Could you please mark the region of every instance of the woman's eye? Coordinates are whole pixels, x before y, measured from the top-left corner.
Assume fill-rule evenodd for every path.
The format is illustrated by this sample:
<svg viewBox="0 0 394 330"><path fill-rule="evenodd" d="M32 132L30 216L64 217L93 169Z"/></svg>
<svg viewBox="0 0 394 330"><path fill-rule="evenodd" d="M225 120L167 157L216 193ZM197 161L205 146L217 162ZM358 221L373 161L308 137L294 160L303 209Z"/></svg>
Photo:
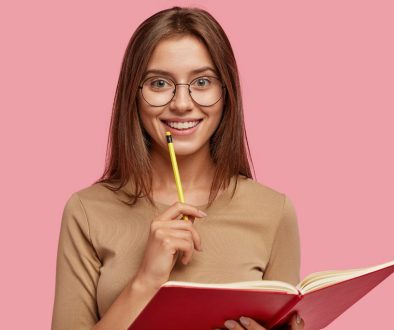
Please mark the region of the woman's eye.
<svg viewBox="0 0 394 330"><path fill-rule="evenodd" d="M149 81L149 84L150 88L157 89L161 89L170 87L172 84L166 80L164 79L153 79Z"/></svg>
<svg viewBox="0 0 394 330"><path fill-rule="evenodd" d="M150 83L154 86L153 87L161 88L166 86L167 82L163 80L155 80Z"/></svg>
<svg viewBox="0 0 394 330"><path fill-rule="evenodd" d="M195 80L194 85L198 87L208 87L210 83L210 80L207 78L199 78Z"/></svg>

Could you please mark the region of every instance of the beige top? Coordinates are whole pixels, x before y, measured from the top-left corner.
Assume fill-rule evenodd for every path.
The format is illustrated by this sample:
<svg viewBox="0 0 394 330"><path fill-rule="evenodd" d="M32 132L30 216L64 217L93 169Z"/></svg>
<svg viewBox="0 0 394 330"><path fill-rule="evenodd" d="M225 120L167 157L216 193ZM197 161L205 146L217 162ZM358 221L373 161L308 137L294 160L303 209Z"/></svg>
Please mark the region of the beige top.
<svg viewBox="0 0 394 330"><path fill-rule="evenodd" d="M53 311L52 330L68 329L90 329L104 314L137 271L143 256L152 220L158 212L162 212L168 205L157 203L157 209L150 205L146 199L141 199L132 207L125 205L119 200L118 195L100 184L93 185L72 194L65 206L62 219L57 256L55 297ZM231 193L236 181L234 176L228 189L217 198L208 210L205 205L197 207L208 213L207 217L195 221L194 226L201 237L203 252L195 251L191 262L185 266L178 260L168 279L173 280L212 283L221 283L267 279L284 281L294 284L299 283L300 257L299 236L296 215L292 204L287 196L253 180L240 176L234 196L231 200Z"/></svg>

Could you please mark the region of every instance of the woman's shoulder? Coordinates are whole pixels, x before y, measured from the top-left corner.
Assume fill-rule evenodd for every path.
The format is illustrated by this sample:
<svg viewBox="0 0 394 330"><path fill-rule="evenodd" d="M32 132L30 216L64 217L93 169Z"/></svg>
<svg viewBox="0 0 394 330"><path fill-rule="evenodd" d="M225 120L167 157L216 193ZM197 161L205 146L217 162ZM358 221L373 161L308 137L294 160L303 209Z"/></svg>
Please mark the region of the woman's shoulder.
<svg viewBox="0 0 394 330"><path fill-rule="evenodd" d="M287 222L295 223L296 213L292 198L285 193L254 179L244 177L238 181L240 182L239 186L238 197L241 203L249 209L253 209L257 212L267 212L272 215L277 215L278 217L274 216L273 218L283 219Z"/></svg>
<svg viewBox="0 0 394 330"><path fill-rule="evenodd" d="M138 212L142 209L147 210L148 206L144 205L147 203L138 203L131 207L126 203L130 200L125 196L121 195L121 192L117 191L112 191L110 188L114 188L115 186L111 184L108 189L107 183L95 182L88 186L75 190L70 195L65 205L65 210L71 214L79 214L81 217L86 216L89 220L91 225L96 225L106 223L111 219L116 218L122 218L126 214L129 216L135 212Z"/></svg>
<svg viewBox="0 0 394 330"><path fill-rule="evenodd" d="M112 210L116 210L120 208L118 207L124 208L125 204L121 202L128 199L122 195L122 188L118 191L114 191L115 185L101 182L95 182L91 184L80 188L71 193L69 200L75 200L79 201L85 210L98 210L103 211L103 209Z"/></svg>
<svg viewBox="0 0 394 330"><path fill-rule="evenodd" d="M107 186L105 183L99 182L95 182L93 183L77 190L72 194L78 195L79 198L84 201L98 201L103 200L107 201L111 199L115 198L115 192L111 191Z"/></svg>
<svg viewBox="0 0 394 330"><path fill-rule="evenodd" d="M282 202L283 204L285 197L286 199L286 194L266 184L260 182L255 179L251 178L241 175L239 175L238 183L239 187L239 192L244 195L249 197L249 198L268 201L274 202L272 201Z"/></svg>

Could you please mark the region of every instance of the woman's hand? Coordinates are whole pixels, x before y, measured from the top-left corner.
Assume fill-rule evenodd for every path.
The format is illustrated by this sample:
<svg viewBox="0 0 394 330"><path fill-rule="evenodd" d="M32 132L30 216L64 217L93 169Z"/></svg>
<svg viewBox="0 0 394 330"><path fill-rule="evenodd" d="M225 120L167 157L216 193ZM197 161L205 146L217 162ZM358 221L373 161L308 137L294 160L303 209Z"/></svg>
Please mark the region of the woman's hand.
<svg viewBox="0 0 394 330"><path fill-rule="evenodd" d="M176 261L178 251L184 252L182 259L183 264L188 264L192 257L194 249L201 251L201 240L199 235L192 224L196 217L200 218L207 215L205 213L190 205L180 202L176 202L159 215L152 221L147 244L142 262L136 276L136 280L152 287L157 288L168 280L171 271ZM180 220L180 215L188 215L190 220Z"/></svg>
<svg viewBox="0 0 394 330"><path fill-rule="evenodd" d="M237 322L233 320L227 320L224 325L226 329L237 330L245 330L243 329L252 330L264 330L268 329L262 326L252 319L245 317L241 317L239 321L240 322ZM282 327L280 329L298 330L302 330L304 327L304 323L302 319L300 318L298 314L294 314L288 326ZM219 329L214 329L217 330L221 330Z"/></svg>

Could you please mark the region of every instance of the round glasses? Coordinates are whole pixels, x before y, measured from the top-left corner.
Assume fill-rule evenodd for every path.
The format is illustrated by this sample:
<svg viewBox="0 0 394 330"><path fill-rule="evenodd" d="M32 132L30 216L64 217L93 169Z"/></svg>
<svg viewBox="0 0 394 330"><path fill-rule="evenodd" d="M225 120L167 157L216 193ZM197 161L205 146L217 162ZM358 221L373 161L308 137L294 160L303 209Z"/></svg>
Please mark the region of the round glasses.
<svg viewBox="0 0 394 330"><path fill-rule="evenodd" d="M208 107L213 105L219 101L223 94L223 90L225 87L218 78L211 76L202 76L195 79L188 84L181 84L175 83L172 79L159 76L156 76L145 79L139 88L145 101L150 105L156 107L163 106L171 102L176 93L176 86L181 85L188 85L189 94L193 100L195 102L201 106Z"/></svg>

